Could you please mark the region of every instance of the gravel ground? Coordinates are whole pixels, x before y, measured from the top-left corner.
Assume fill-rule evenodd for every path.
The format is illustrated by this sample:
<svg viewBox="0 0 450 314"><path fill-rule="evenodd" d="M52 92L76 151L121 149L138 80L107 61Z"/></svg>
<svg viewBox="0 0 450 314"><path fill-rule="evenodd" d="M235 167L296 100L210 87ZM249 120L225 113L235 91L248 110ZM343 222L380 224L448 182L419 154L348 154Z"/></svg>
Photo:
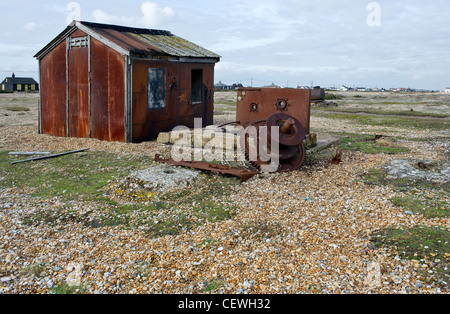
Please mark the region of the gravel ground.
<svg viewBox="0 0 450 314"><path fill-rule="evenodd" d="M212 283L218 284L213 293L286 293L296 294L311 293L381 293L386 294L403 293L426 294L449 293L436 285L424 283L416 265L400 258L395 250L375 249L368 240L372 232L389 227L437 226L446 229L450 227L448 218L430 218L420 215L409 215L388 200L397 194L390 187L367 185L360 176L372 168L379 168L395 159L410 159L443 160L449 149L449 142L416 142L403 139L397 143L409 147L412 152L400 155L370 155L354 152L344 152L342 163L336 165L310 162L302 170L290 173L260 175L234 188L229 198L237 209L233 219L215 223L208 223L173 236L153 238L138 228L129 230L118 227L86 228L79 224L71 222L54 226L44 225L31 226L23 224L24 217L46 206L56 208L62 205L58 199L30 205L30 189L0 189L0 293L49 293L54 286L63 282L83 287L85 293L201 293ZM107 143L89 139L68 139L36 134L36 126L8 126L0 128L0 150L29 151L61 151L85 148L116 153L151 156L168 149L153 142L140 144ZM330 123L326 118L312 118L312 124L318 131L377 132L365 126L348 125L345 121ZM392 128L387 135L414 137L431 136L426 132L414 132ZM88 202L73 205L80 213L92 210Z"/></svg>

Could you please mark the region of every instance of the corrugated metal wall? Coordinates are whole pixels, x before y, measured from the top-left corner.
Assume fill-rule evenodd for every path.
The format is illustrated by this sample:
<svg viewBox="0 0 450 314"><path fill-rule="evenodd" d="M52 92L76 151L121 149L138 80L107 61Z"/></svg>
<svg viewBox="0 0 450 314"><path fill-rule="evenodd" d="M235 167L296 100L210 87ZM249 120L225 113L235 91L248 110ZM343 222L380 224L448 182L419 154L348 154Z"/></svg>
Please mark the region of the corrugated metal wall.
<svg viewBox="0 0 450 314"><path fill-rule="evenodd" d="M91 136L100 140L115 141L125 141L124 113L125 95L125 64L124 57L112 49L106 46L102 43L92 38L91 39Z"/></svg>
<svg viewBox="0 0 450 314"><path fill-rule="evenodd" d="M42 133L62 137L67 136L66 93L66 41L56 47L40 60L41 103L41 123Z"/></svg>
<svg viewBox="0 0 450 314"><path fill-rule="evenodd" d="M89 98L89 47L85 46L81 47L71 47L69 46L67 59L68 63L67 67L68 71L68 90L69 94L68 103L68 131L70 137L89 137ZM87 35L79 30L70 37L74 38Z"/></svg>
<svg viewBox="0 0 450 314"><path fill-rule="evenodd" d="M213 123L214 106L213 101L214 71L214 64L192 63L184 63L164 61L145 60L133 59L132 79L133 91L132 100L133 106L133 142L137 142L155 139L160 132L169 131L175 127L181 125L189 127L194 127L194 117L203 118L204 126L209 125ZM164 68L166 73L166 107L162 109L148 109L148 77L149 69ZM192 70L202 70L202 92L203 94L201 103L193 104L191 100L191 81Z"/></svg>
<svg viewBox="0 0 450 314"><path fill-rule="evenodd" d="M76 30L71 36L56 46L40 60L41 87L41 133L57 136L88 137L109 141L124 141L140 142L155 139L161 131L169 131L179 125L194 127L194 117L203 118L203 126L212 124L214 111L213 96L215 63L199 63L175 62L166 60L132 59L128 67L127 57L80 30ZM165 108L149 108L149 69L164 69L165 100L166 104ZM195 82L197 88L196 101L192 101L193 74L198 78Z"/></svg>

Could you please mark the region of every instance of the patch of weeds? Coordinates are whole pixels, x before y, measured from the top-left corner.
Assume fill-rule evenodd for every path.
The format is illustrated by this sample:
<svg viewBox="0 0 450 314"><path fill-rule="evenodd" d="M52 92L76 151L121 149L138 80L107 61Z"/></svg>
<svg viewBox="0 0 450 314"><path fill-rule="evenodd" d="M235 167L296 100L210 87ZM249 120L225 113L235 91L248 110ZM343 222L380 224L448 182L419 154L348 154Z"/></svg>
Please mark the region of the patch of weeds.
<svg viewBox="0 0 450 314"><path fill-rule="evenodd" d="M84 294L86 293L86 289L84 287L80 286L70 286L66 284L62 284L64 285L56 285L52 288L51 289L51 293L54 294L64 294L62 295L69 294Z"/></svg>
<svg viewBox="0 0 450 314"><path fill-rule="evenodd" d="M345 98L341 95L338 95L330 93L327 93L325 97L325 100L333 100L342 99Z"/></svg>
<svg viewBox="0 0 450 314"><path fill-rule="evenodd" d="M441 118L448 118L449 116L448 114L430 113L421 112L408 110L387 110L364 108L344 108L329 107L325 108L314 108L315 110L320 109L318 110L333 112L337 113L354 114L382 115L385 116L401 116L418 117ZM376 106L376 103L372 104Z"/></svg>
<svg viewBox="0 0 450 314"><path fill-rule="evenodd" d="M187 190L173 194L166 194L161 199L172 207L185 208L189 210L193 216L200 221L217 222L232 218L236 207L225 198L231 194L233 188L237 186L239 181L234 178L216 176L212 175L208 175L202 180L198 181Z"/></svg>
<svg viewBox="0 0 450 314"><path fill-rule="evenodd" d="M237 185L239 181L232 178L217 176L204 175L183 190L171 192L161 195L157 195L148 191L142 186L134 186L132 193L121 191L122 201L130 202L123 204L111 204L95 213L95 216L84 222L84 227L97 228L108 226L120 226L124 228L138 228L153 237L176 235L195 226L208 222L216 222L232 218L236 207L225 198L230 195L232 187ZM147 195L151 193L154 197L135 197L132 195Z"/></svg>
<svg viewBox="0 0 450 314"><path fill-rule="evenodd" d="M206 293L211 292L223 286L225 283L222 279L218 278L214 278L214 279L207 281L204 282L203 285L202 293Z"/></svg>
<svg viewBox="0 0 450 314"><path fill-rule="evenodd" d="M43 209L39 210L33 214L27 215L23 218L23 224L31 226L38 226L44 224L54 226L63 223L75 222L79 222L83 220L85 214L78 215L78 213L72 210L70 205L61 208L51 209Z"/></svg>
<svg viewBox="0 0 450 314"><path fill-rule="evenodd" d="M7 154L9 152L0 152L0 172L4 175L5 179L0 182L0 187L16 187L20 188L27 187L36 189L32 196L45 198L46 197L59 197L66 200L94 200L101 201L105 199L102 194L101 190L109 181L127 174L131 171L149 164L150 162L142 158L130 156L117 158L117 155L104 152L89 152L82 154L63 156L58 158L13 165L9 164L17 159Z"/></svg>
<svg viewBox="0 0 450 314"><path fill-rule="evenodd" d="M189 220L186 216L180 215L182 216L175 217L171 219L165 219L161 221L156 221L153 225L146 228L146 233L151 235L153 237L158 237L170 235L176 235L183 231L188 229L192 226L193 222Z"/></svg>
<svg viewBox="0 0 450 314"><path fill-rule="evenodd" d="M422 201L417 198L410 195L407 195L403 197L395 197L390 201L395 205L401 207L406 210L416 213L422 214L431 218L435 218L448 217L450 209L449 204L445 202L440 200L426 199Z"/></svg>
<svg viewBox="0 0 450 314"><path fill-rule="evenodd" d="M315 116L333 119L347 120L354 124L374 126L378 126L409 129L429 130L440 131L450 129L450 124L448 120L425 117L409 116L378 115L353 114L339 113L314 113Z"/></svg>
<svg viewBox="0 0 450 314"><path fill-rule="evenodd" d="M22 268L21 274L28 275L33 275L36 277L40 277L43 272L44 272L46 268L46 264L45 263L41 263L41 264L30 266L26 266L23 270Z"/></svg>
<svg viewBox="0 0 450 314"><path fill-rule="evenodd" d="M254 221L245 224L242 229L245 237L253 236L260 240L272 238L281 235L284 231L282 224L276 222L258 221Z"/></svg>
<svg viewBox="0 0 450 314"><path fill-rule="evenodd" d="M450 191L450 183L448 182L438 183L440 182L431 182L424 180L415 180L406 178L402 178L388 177L387 171L384 169L377 169L373 168L366 173L362 176L364 180L367 184L374 185L387 185L399 191L403 192L407 192L414 188L417 190L428 190L448 192Z"/></svg>
<svg viewBox="0 0 450 314"><path fill-rule="evenodd" d="M438 283L448 288L450 283L449 279L450 273L448 267L450 267L449 257L450 247L450 231L438 228L417 226L409 229L397 229L391 228L378 231L371 236L371 241L376 248L389 247L394 248L403 258L416 261L419 264L428 265L422 273L426 281Z"/></svg>
<svg viewBox="0 0 450 314"><path fill-rule="evenodd" d="M210 247L214 245L217 241L217 240L209 238L208 238L203 241L195 245L197 247L205 246L206 247Z"/></svg>
<svg viewBox="0 0 450 314"><path fill-rule="evenodd" d="M119 226L129 226L130 219L127 217L111 216L113 217L96 217L91 220L87 221L83 224L85 227L94 228L110 227Z"/></svg>
<svg viewBox="0 0 450 314"><path fill-rule="evenodd" d="M360 152L368 154L376 154L380 153L389 154L396 154L405 153L411 151L407 148L403 147L394 145L387 141L381 141L382 136L372 136L352 134L346 137L340 139L340 145L343 149L360 151Z"/></svg>
<svg viewBox="0 0 450 314"><path fill-rule="evenodd" d="M30 108L21 106L11 106L4 108L9 111L18 112L26 112L30 111Z"/></svg>
<svg viewBox="0 0 450 314"><path fill-rule="evenodd" d="M220 201L208 200L203 200L198 203L194 202L193 205L193 210L196 212L196 216L201 219L203 218L212 223L230 219L233 217L233 212L232 210L236 208Z"/></svg>
<svg viewBox="0 0 450 314"><path fill-rule="evenodd" d="M374 169L370 169L367 173L363 175L364 180L369 184L374 185L385 185L387 182L387 172L383 169L376 169L372 168Z"/></svg>
<svg viewBox="0 0 450 314"><path fill-rule="evenodd" d="M440 183L436 182L431 182L424 180L415 180L403 178L388 177L386 169L370 169L363 177L364 181L370 185L375 185L388 186L397 191L404 193L405 195L393 197L390 201L395 205L415 214L422 214L425 216L432 218L441 218L449 216L450 206L446 200L447 196L450 191L450 182L444 182Z"/></svg>

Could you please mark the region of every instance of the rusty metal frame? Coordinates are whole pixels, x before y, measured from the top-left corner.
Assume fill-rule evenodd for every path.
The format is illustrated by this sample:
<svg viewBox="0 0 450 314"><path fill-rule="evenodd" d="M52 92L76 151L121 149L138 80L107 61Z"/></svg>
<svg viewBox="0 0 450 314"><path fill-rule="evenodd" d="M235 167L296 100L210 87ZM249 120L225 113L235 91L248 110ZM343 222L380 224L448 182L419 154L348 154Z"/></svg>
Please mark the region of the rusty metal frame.
<svg viewBox="0 0 450 314"><path fill-rule="evenodd" d="M154 160L157 162L172 164L172 165L186 167L201 170L213 172L230 175L240 178L240 184L248 180L259 173L258 171L250 170L247 169L228 166L213 163L196 161L180 161L178 162L172 159L166 159L162 158L159 154L156 154Z"/></svg>
<svg viewBox="0 0 450 314"><path fill-rule="evenodd" d="M281 88L239 88L237 96L237 105L236 120L238 120L240 125L245 126L257 120L266 119L271 115L277 113L286 113L299 120L308 135L310 132L310 107L311 91L307 89Z"/></svg>

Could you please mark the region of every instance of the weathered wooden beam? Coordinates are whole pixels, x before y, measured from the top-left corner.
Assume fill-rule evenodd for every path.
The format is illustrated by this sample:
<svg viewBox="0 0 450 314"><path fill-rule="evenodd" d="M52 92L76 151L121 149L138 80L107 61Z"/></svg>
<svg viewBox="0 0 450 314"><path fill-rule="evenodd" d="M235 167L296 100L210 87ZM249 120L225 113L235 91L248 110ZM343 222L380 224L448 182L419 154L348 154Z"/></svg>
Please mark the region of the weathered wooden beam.
<svg viewBox="0 0 450 314"><path fill-rule="evenodd" d="M40 157L24 160L13 162L11 163L14 164L15 164L27 162L41 160L55 158L71 154L82 152L89 150L89 148L87 148L85 149L72 151L64 153L57 154Z"/></svg>

